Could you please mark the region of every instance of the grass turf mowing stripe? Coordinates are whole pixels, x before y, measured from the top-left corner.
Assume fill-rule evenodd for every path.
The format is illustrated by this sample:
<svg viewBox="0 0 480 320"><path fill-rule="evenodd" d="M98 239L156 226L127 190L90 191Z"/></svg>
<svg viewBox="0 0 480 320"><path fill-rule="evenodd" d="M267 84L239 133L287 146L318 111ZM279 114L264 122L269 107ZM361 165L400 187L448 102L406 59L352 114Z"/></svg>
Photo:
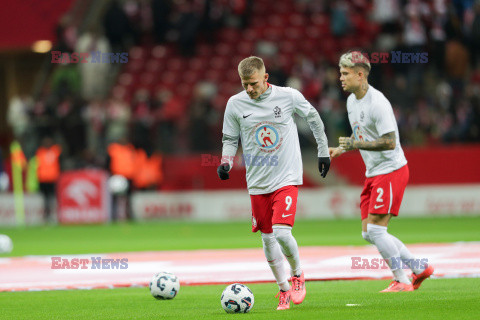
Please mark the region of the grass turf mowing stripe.
<svg viewBox="0 0 480 320"><path fill-rule="evenodd" d="M279 288L274 284L247 284L255 296L255 303L251 312L244 315L238 315L243 319L327 319L331 320L342 319L368 320L375 319L478 319L480 294L480 279L437 279L426 282L419 290L412 292L386 294L377 292L388 286L388 281L347 281L307 282L307 297L301 305L291 305L291 310L275 311L278 301L274 296ZM26 292L0 293L1 319L182 319L230 319L239 317L224 312L220 305L220 295L226 285L181 287L178 296L172 300L155 300L149 293L147 288L130 288L109 290Z"/></svg>
<svg viewBox="0 0 480 320"><path fill-rule="evenodd" d="M146 223L122 223L107 225L65 226L52 226L30 227L21 229L9 228L0 228L0 234L8 234L13 239L14 249L10 254L4 254L0 256L50 255L99 253L137 251L216 249L243 248L261 248L260 236L251 232L250 221L223 223L196 223L165 221L153 221ZM392 219L388 231L395 235L405 243L431 243L465 241L480 241L480 217L441 217L405 218L401 217ZM345 245L366 245L361 235L361 218L341 220L297 220L293 232L300 246Z"/></svg>

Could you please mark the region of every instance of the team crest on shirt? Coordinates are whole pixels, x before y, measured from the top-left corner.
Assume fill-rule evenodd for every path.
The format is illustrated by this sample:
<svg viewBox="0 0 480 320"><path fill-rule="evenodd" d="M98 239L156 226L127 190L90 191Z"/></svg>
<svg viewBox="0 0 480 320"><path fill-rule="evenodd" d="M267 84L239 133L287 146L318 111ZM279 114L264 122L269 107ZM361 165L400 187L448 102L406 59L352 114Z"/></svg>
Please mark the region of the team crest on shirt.
<svg viewBox="0 0 480 320"><path fill-rule="evenodd" d="M274 123L268 121L264 121L257 124L250 133L254 135L254 139L261 151L268 153L273 152L279 149L284 139L280 135L279 130Z"/></svg>
<svg viewBox="0 0 480 320"><path fill-rule="evenodd" d="M364 137L363 131L358 122L354 122L352 126L353 130L353 135L354 133L355 140L360 141L364 141ZM363 112L362 113L363 115Z"/></svg>
<svg viewBox="0 0 480 320"><path fill-rule="evenodd" d="M281 107L280 109L277 105L273 110L275 117L276 118L281 118L282 116L281 111L282 113L281 109Z"/></svg>

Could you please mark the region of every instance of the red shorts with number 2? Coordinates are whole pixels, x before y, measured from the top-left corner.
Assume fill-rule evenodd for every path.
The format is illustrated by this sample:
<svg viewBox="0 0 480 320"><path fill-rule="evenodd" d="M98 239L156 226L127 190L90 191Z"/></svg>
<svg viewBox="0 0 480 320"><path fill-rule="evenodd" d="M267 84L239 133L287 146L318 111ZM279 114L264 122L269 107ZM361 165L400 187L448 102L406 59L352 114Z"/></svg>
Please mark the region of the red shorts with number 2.
<svg viewBox="0 0 480 320"><path fill-rule="evenodd" d="M252 208L252 232L256 232L260 230L263 233L273 233L272 225L276 224L285 224L293 227L295 218L298 193L298 186L285 186L269 194L255 195L250 195Z"/></svg>
<svg viewBox="0 0 480 320"><path fill-rule="evenodd" d="M388 214L390 213L397 216L400 208L406 186L409 179L409 169L407 164L399 169L388 174L380 175L368 178L365 181L363 190L361 194L361 200L360 204L361 212L361 220L367 218L369 213L378 214Z"/></svg>

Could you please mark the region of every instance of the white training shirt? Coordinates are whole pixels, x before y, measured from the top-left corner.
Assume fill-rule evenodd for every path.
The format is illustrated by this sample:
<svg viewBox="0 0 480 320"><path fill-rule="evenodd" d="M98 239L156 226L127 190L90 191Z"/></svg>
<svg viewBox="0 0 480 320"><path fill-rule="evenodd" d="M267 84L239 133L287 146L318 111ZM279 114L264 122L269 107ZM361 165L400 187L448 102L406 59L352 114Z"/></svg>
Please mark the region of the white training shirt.
<svg viewBox="0 0 480 320"><path fill-rule="evenodd" d="M240 137L242 144L246 170L246 178L249 194L267 194L288 185L303 185L303 169L297 127L293 117L295 113L302 117L306 117L313 110L317 112L298 90L290 88L271 85L272 90L269 96L261 100L252 100L245 91L243 91L231 97L227 103L224 118L222 134L238 139ZM324 149L328 158L328 146L326 145L320 149Z"/></svg>
<svg viewBox="0 0 480 320"><path fill-rule="evenodd" d="M378 151L359 150L366 166L366 177L370 177L390 173L404 166L407 162L400 144L398 127L396 121L391 104L381 92L369 85L366 95L362 99L358 100L353 92L347 99L347 106L348 116L355 140L366 141L371 141L376 140L386 133L395 131L396 139L396 146L394 150Z"/></svg>

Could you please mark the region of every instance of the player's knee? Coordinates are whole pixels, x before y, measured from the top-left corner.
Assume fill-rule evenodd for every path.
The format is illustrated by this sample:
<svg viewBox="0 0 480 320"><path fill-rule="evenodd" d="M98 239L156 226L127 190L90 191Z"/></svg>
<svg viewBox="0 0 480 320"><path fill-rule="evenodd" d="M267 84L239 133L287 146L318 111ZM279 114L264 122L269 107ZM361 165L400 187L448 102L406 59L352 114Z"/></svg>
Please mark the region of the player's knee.
<svg viewBox="0 0 480 320"><path fill-rule="evenodd" d="M282 245L286 243L290 240L292 236L291 227L286 226L283 226L279 227L273 227L274 235L279 244Z"/></svg>
<svg viewBox="0 0 480 320"><path fill-rule="evenodd" d="M368 233L364 231L362 231L362 237L368 242L373 244L373 242L370 238Z"/></svg>
<svg viewBox="0 0 480 320"><path fill-rule="evenodd" d="M367 224L367 235L372 242L376 241L375 240L375 239L383 237L387 232L387 227L382 226L368 223L370 224Z"/></svg>
<svg viewBox="0 0 480 320"><path fill-rule="evenodd" d="M274 233L261 233L262 241L264 246L266 247L270 247L274 245L277 241L275 236Z"/></svg>

